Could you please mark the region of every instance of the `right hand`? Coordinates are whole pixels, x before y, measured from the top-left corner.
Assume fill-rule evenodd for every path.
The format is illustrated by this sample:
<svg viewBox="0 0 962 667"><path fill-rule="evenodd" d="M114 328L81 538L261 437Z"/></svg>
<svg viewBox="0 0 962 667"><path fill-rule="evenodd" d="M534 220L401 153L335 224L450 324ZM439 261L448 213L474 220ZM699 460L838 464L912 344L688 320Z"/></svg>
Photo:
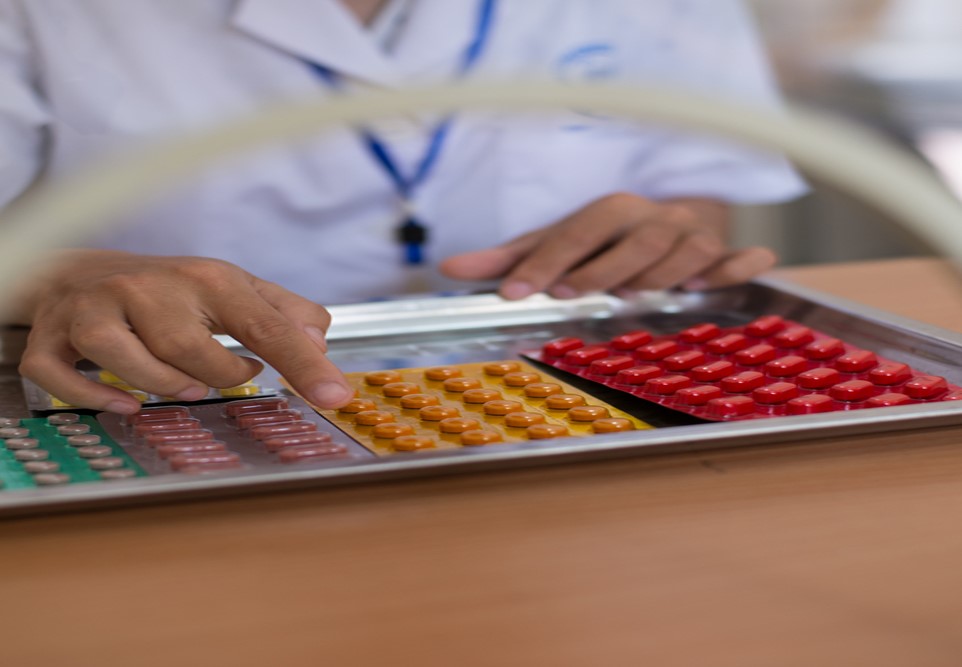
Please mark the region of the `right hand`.
<svg viewBox="0 0 962 667"><path fill-rule="evenodd" d="M124 391L87 379L75 370L76 362L84 358L113 373L129 384L150 393L190 401L206 397L209 387L235 387L253 378L262 368L261 362L233 354L212 338L212 334L228 334L280 372L300 394L319 407L334 408L347 403L354 394L342 373L327 359L325 335L331 319L326 309L224 261L191 257L152 257L114 251L78 250L64 252L53 268L20 292L14 319L32 326L19 372L62 401L81 407L131 415L141 408L137 400Z"/></svg>

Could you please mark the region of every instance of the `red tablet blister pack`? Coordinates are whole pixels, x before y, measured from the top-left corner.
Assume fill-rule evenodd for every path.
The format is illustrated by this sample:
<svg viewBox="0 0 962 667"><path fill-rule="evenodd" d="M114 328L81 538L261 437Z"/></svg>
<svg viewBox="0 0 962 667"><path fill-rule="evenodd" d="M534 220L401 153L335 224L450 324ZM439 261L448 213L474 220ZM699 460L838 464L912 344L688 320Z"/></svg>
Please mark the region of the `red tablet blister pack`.
<svg viewBox="0 0 962 667"><path fill-rule="evenodd" d="M962 388L949 383L945 378L919 372L903 363L889 360L813 329L775 315L765 315L741 327L722 328L713 323L702 323L671 335L655 335L643 330L630 331L602 343L590 344L578 338L555 339L527 356L556 368L652 402L708 420L721 421L797 415L962 399Z"/></svg>

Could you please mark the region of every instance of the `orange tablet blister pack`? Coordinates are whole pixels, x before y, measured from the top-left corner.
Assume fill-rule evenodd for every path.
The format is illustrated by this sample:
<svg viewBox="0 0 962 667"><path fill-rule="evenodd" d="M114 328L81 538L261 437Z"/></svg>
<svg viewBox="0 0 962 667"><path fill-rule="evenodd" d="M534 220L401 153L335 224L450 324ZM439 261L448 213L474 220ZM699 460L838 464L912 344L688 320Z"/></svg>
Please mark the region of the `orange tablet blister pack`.
<svg viewBox="0 0 962 667"><path fill-rule="evenodd" d="M506 361L388 370L346 374L356 391L355 399L339 410L317 410L325 418L378 455L386 456L412 452L551 440L559 437L583 436L652 428L648 424L560 381L523 362Z"/></svg>

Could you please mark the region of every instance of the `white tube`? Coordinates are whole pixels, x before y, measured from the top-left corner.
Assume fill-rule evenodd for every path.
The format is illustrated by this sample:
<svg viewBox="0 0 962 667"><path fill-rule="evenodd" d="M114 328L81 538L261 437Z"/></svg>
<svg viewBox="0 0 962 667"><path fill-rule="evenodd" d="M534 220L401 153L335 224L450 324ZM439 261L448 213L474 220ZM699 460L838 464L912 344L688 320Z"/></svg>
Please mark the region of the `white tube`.
<svg viewBox="0 0 962 667"><path fill-rule="evenodd" d="M508 84L459 84L397 92L380 92L333 99L308 99L267 109L257 115L175 140L131 155L117 157L56 186L37 190L0 218L0 245L5 251L0 267L0 295L36 266L45 248L54 241L61 246L76 242L149 198L223 158L274 142L308 138L325 128L342 127L403 114L480 109L526 110L568 108L589 109L626 118L725 135L786 155L804 170L880 210L919 235L940 252L962 265L962 206L917 158L884 142L868 131L812 112L766 110L674 90L622 85L517 82Z"/></svg>

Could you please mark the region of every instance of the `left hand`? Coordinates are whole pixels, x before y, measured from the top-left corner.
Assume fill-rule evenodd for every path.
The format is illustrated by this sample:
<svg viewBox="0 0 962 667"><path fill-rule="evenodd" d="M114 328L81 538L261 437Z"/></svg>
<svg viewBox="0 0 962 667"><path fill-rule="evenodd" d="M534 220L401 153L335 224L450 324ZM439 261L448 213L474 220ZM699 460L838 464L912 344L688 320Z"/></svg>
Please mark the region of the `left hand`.
<svg viewBox="0 0 962 667"><path fill-rule="evenodd" d="M591 291L628 293L640 290L678 287L693 290L727 286L747 281L775 264L777 256L768 248L754 247L737 250L729 248L724 240L729 214L728 205L708 200L682 200L660 203L630 194L613 194L597 200L556 223L524 235L495 248L466 253L446 259L440 267L444 274L457 279L470 280L502 279L499 291L504 298L519 299L544 290L556 298L572 298Z"/></svg>

